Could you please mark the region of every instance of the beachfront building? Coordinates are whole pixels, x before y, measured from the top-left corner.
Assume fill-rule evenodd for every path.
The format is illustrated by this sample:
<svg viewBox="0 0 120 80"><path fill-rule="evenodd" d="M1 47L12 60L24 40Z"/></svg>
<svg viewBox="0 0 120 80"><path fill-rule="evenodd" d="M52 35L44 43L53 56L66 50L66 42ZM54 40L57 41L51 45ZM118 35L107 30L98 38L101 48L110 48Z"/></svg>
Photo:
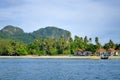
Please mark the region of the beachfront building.
<svg viewBox="0 0 120 80"><path fill-rule="evenodd" d="M84 51L83 54L83 56L87 56L92 55L92 52L90 51Z"/></svg>
<svg viewBox="0 0 120 80"><path fill-rule="evenodd" d="M118 56L118 53L115 49L111 48L110 48L106 51L108 52L110 56Z"/></svg>
<svg viewBox="0 0 120 80"><path fill-rule="evenodd" d="M76 56L82 56L83 54L83 50L82 49L78 49L74 54Z"/></svg>
<svg viewBox="0 0 120 80"><path fill-rule="evenodd" d="M76 56L88 56L92 54L92 52L90 51L85 51L81 49L79 49L73 54Z"/></svg>
<svg viewBox="0 0 120 80"><path fill-rule="evenodd" d="M95 54L97 56L99 56L104 53L105 54L107 54L106 50L102 48L101 48L97 49L97 50Z"/></svg>
<svg viewBox="0 0 120 80"><path fill-rule="evenodd" d="M107 50L111 57L112 56L118 56L120 53L120 51L118 50L112 49L114 48L110 48Z"/></svg>
<svg viewBox="0 0 120 80"><path fill-rule="evenodd" d="M110 48L107 50L106 50L102 48L101 48L97 50L95 54L96 55L98 56L104 54L105 55L112 56L116 56L120 55L120 50L116 50L112 48Z"/></svg>
<svg viewBox="0 0 120 80"><path fill-rule="evenodd" d="M120 50L116 50L116 55L120 56Z"/></svg>

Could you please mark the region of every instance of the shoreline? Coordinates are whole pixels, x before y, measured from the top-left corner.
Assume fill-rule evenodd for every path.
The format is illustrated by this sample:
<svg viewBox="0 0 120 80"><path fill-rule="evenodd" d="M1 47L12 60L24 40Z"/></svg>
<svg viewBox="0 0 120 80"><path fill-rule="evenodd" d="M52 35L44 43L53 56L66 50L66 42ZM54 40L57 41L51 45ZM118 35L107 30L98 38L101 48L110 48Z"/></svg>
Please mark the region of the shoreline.
<svg viewBox="0 0 120 80"><path fill-rule="evenodd" d="M73 58L78 59L89 59L91 57L87 56L0 56L0 58L34 58L47 59L73 59L71 58L75 59Z"/></svg>
<svg viewBox="0 0 120 80"><path fill-rule="evenodd" d="M30 55L32 56L0 56L0 60L2 58L35 58L38 59L36 58L41 59L100 59L100 56L34 56ZM109 59L120 59L120 56L109 56Z"/></svg>

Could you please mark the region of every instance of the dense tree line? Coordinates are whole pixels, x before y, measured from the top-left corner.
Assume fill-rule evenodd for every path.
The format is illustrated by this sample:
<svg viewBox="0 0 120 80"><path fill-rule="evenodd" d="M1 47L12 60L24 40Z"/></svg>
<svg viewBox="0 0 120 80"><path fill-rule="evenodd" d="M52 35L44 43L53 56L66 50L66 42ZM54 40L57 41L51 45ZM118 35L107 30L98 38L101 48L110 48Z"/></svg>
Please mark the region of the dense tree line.
<svg viewBox="0 0 120 80"><path fill-rule="evenodd" d="M120 44L116 44L111 40L107 43L106 43L102 46L99 41L99 39L97 36L95 39L95 44L92 43L92 38L88 38L86 35L83 39L83 37L76 36L75 35L74 40L70 37L70 33L68 36L68 39L65 39L65 38L61 36L59 39L55 39L52 37L45 39L36 38L34 41L34 42L27 44L19 41L11 40L0 39L0 55L14 56L27 55L40 55L38 56L43 55L73 55L75 51L78 51L76 50L81 49L85 51L90 51L94 54L93 55L96 53L97 49L103 48L107 50L110 48L112 48L116 50L120 50Z"/></svg>

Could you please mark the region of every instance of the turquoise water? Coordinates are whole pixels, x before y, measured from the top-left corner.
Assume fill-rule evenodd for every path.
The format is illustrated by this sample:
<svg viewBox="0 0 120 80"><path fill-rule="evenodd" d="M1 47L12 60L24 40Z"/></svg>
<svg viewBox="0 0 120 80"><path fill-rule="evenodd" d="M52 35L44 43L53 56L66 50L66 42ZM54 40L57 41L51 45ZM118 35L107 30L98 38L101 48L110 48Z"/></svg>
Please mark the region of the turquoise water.
<svg viewBox="0 0 120 80"><path fill-rule="evenodd" d="M119 59L113 60L94 60L76 59L0 59L0 80L120 80L120 61Z"/></svg>

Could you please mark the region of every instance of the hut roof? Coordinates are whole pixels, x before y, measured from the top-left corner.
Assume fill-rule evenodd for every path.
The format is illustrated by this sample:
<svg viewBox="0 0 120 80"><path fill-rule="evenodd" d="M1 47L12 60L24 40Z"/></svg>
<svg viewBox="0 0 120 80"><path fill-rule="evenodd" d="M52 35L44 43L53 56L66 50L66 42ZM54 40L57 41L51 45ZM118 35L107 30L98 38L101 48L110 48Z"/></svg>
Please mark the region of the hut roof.
<svg viewBox="0 0 120 80"><path fill-rule="evenodd" d="M112 48L109 48L108 51L115 52L116 52L116 50Z"/></svg>
<svg viewBox="0 0 120 80"><path fill-rule="evenodd" d="M120 50L116 50L116 52L120 52Z"/></svg>
<svg viewBox="0 0 120 80"><path fill-rule="evenodd" d="M81 49L77 49L77 51L83 52L83 50Z"/></svg>
<svg viewBox="0 0 120 80"><path fill-rule="evenodd" d="M98 52L106 52L106 50L102 48L101 48L96 51Z"/></svg>

